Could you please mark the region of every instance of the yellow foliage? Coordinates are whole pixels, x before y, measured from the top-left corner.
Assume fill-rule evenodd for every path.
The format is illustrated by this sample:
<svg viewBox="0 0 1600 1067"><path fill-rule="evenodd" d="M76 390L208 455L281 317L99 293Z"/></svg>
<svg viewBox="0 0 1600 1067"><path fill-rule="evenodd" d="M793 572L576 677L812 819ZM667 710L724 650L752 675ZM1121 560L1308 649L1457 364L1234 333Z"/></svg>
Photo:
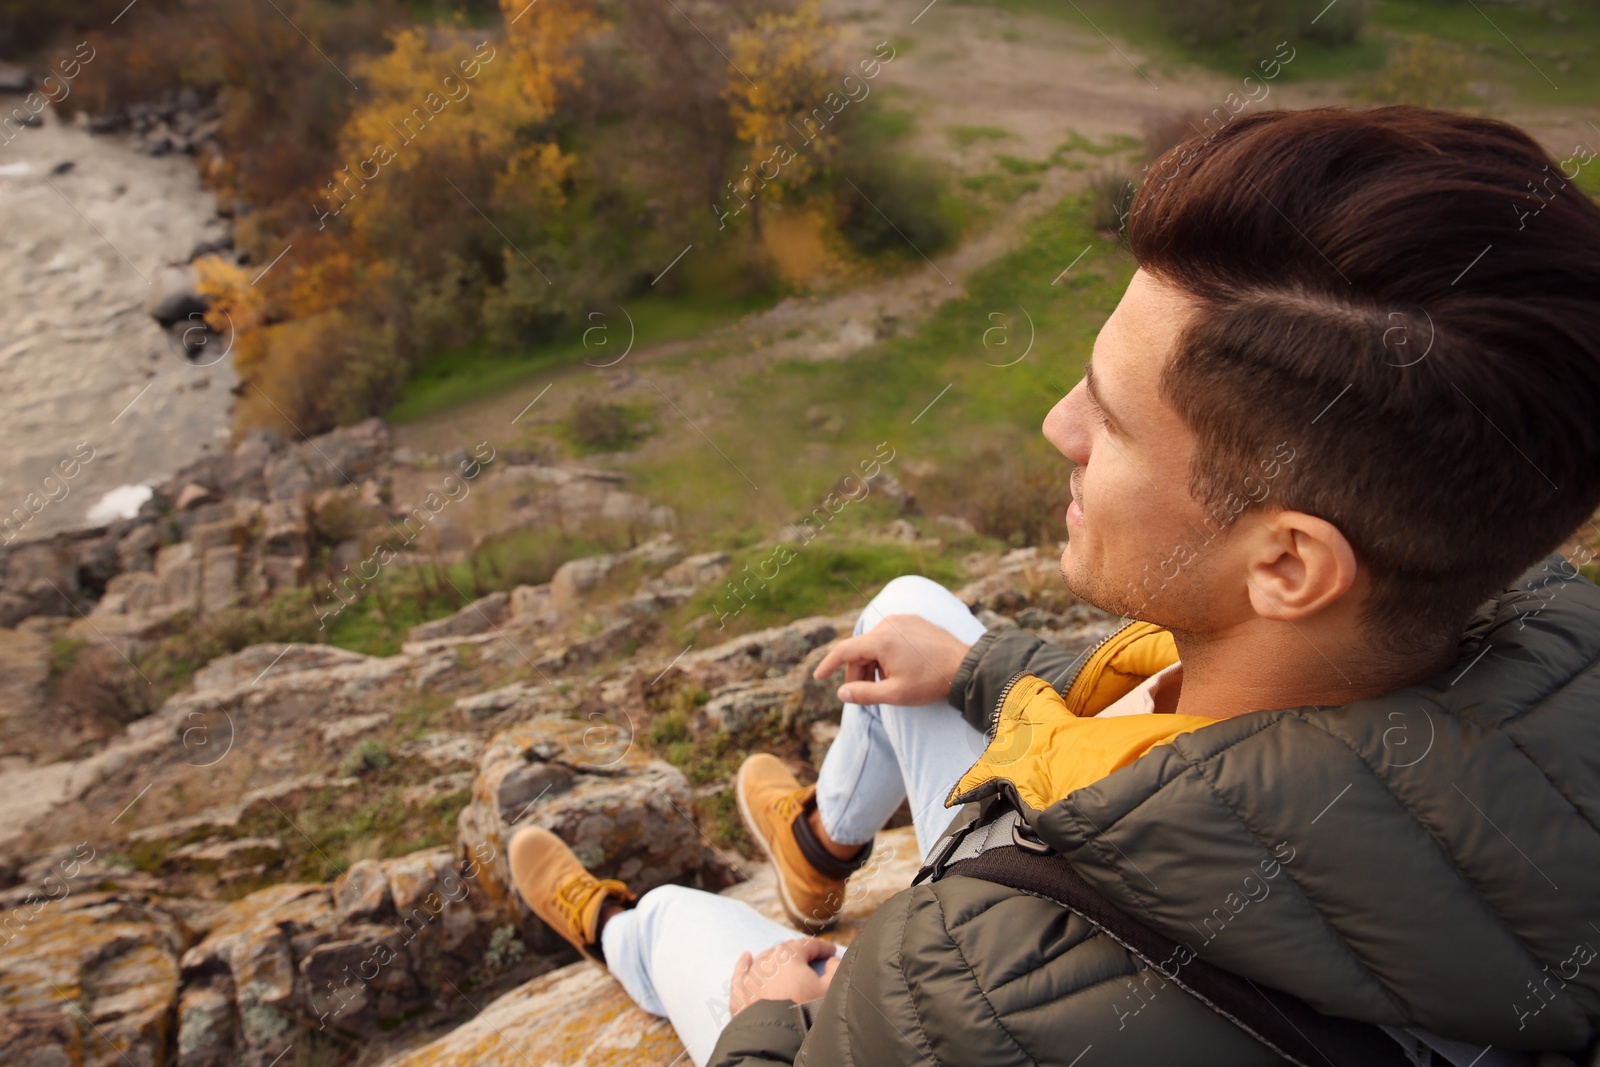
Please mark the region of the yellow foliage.
<svg viewBox="0 0 1600 1067"><path fill-rule="evenodd" d="M815 0L807 0L789 13L766 13L759 17L751 30L730 35L732 69L725 92L739 139L749 147L753 167L770 159L777 144L810 138L811 143L784 162L776 178L766 181L781 188L796 189L812 174L811 158L829 159L836 137L826 126L837 111L825 105L830 94L840 101L833 51L836 32L820 20Z"/></svg>
<svg viewBox="0 0 1600 1067"><path fill-rule="evenodd" d="M515 65L521 77L522 89L542 119L554 111L559 87L578 84L581 65L579 46L607 25L595 13L587 0L499 0L506 21Z"/></svg>
<svg viewBox="0 0 1600 1067"><path fill-rule="evenodd" d="M556 143L540 142L525 146L506 161L497 179L498 202L529 201L557 207L564 201L563 185L568 180L577 161L576 156L562 151Z"/></svg>
<svg viewBox="0 0 1600 1067"><path fill-rule="evenodd" d="M258 366L264 356L260 328L267 315L267 300L264 291L251 285L251 274L244 268L212 254L195 260L198 290L210 303L204 320L210 329L229 340L233 365L242 377L248 377L253 367Z"/></svg>
<svg viewBox="0 0 1600 1067"><path fill-rule="evenodd" d="M505 58L490 44L475 45L466 33L409 28L392 36L392 51L358 66L363 102L350 116L340 136L341 154L371 183L396 176L388 171L409 172L423 165L423 154L467 152L469 158L499 159L514 145L518 128L547 117L549 110L530 98L505 68ZM359 167L359 163L371 159L373 167Z"/></svg>
<svg viewBox="0 0 1600 1067"><path fill-rule="evenodd" d="M822 212L812 206L777 213L769 217L762 234L762 244L774 268L788 286L801 290L826 288L845 278L851 270L851 265L835 246L839 243L836 233Z"/></svg>

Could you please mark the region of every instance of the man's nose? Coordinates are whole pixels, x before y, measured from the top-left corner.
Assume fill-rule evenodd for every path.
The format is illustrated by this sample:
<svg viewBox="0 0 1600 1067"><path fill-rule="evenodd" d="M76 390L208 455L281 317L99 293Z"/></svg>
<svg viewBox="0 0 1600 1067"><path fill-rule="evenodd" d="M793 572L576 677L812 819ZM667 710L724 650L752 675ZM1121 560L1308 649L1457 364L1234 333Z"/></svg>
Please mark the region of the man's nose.
<svg viewBox="0 0 1600 1067"><path fill-rule="evenodd" d="M1087 420L1084 416L1081 400L1085 386L1080 382L1073 390L1059 400L1046 415L1042 427L1043 434L1058 451L1080 465L1088 461L1090 449L1090 439Z"/></svg>

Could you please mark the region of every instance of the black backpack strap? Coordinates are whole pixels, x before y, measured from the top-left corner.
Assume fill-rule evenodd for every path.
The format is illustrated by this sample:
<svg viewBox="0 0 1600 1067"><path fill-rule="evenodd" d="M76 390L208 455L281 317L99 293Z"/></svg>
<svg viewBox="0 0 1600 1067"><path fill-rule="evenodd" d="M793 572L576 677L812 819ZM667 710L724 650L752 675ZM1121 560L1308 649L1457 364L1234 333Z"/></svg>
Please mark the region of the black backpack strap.
<svg viewBox="0 0 1600 1067"><path fill-rule="evenodd" d="M1193 951L1149 928L1120 911L1082 877L1063 856L1004 845L952 864L942 872L942 877L963 876L986 880L1055 902L1087 920L1171 982L1293 1064L1308 1067L1410 1067L1412 1062L1397 1042L1376 1025L1321 1014L1294 996L1255 983L1197 958Z"/></svg>

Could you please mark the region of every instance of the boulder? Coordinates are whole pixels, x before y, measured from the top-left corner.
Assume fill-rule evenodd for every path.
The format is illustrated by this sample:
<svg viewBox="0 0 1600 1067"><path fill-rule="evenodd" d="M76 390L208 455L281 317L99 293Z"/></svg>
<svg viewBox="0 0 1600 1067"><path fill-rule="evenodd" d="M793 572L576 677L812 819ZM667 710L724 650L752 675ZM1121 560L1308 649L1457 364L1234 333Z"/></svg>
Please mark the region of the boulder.
<svg viewBox="0 0 1600 1067"><path fill-rule="evenodd" d="M281 862L284 856L283 842L278 837L245 837L235 839L186 845L170 853L168 859L174 867L209 873L225 872L254 867L273 866Z"/></svg>
<svg viewBox="0 0 1600 1067"><path fill-rule="evenodd" d="M550 583L534 586L518 586L511 591L509 605L511 618L515 620L534 619L542 618L553 609L553 599Z"/></svg>
<svg viewBox="0 0 1600 1067"><path fill-rule="evenodd" d="M282 592L300 587L305 584L309 571L307 559L301 557L279 556L263 556L256 562L256 574L264 587L263 592L268 595L276 595Z"/></svg>
<svg viewBox="0 0 1600 1067"><path fill-rule="evenodd" d="M298 447L304 456L317 488L339 488L377 474L390 455L391 439L389 429L380 419L373 417L351 426L338 428L313 440Z"/></svg>
<svg viewBox="0 0 1600 1067"><path fill-rule="evenodd" d="M301 672L346 667L359 667L373 662L373 657L328 645L274 643L249 646L239 652L212 660L194 674L193 691L196 695L217 692Z"/></svg>
<svg viewBox="0 0 1600 1067"><path fill-rule="evenodd" d="M382 1067L528 1067L532 1064L582 1064L586 1067L669 1067L684 1062L684 1050L667 1021L640 1010L602 966L582 961L536 978L486 1005L471 1020L430 1043L384 1062ZM871 862L851 878L840 923L827 937L848 945L877 907L909 884L921 865L912 828L907 827L879 833ZM771 867L751 864L749 879L724 892L780 922L785 922Z"/></svg>
<svg viewBox="0 0 1600 1067"><path fill-rule="evenodd" d="M315 944L333 937L337 921L326 886L289 883L264 889L223 908L215 918L208 936L183 955L181 963L186 986L198 979L221 995L231 991L231 1012L184 1012L180 1019L179 1047L207 1047L208 1062L238 1063L247 1067L267 1067L294 1043L293 1018L304 1009L304 988L297 989L294 947L306 951ZM233 1040L218 1049L217 1035L225 1033ZM215 976L225 976L226 982L204 981Z"/></svg>
<svg viewBox="0 0 1600 1067"><path fill-rule="evenodd" d="M653 591L638 593L621 603L621 609L625 614L642 617L653 616L687 602L694 595L694 589L687 587L658 588Z"/></svg>
<svg viewBox="0 0 1600 1067"><path fill-rule="evenodd" d="M457 699L453 705L465 722L471 723L513 710L521 717L530 717L547 714L566 708L572 702L555 686L518 682L492 690Z"/></svg>
<svg viewBox="0 0 1600 1067"><path fill-rule="evenodd" d="M835 695L844 675L843 667L823 679L812 678L812 672L826 653L826 646L818 646L780 678L734 682L711 692L709 700L696 714L697 726L702 730L722 730L738 738L767 722L793 734L802 734L814 724L822 722L838 723L844 707Z"/></svg>
<svg viewBox="0 0 1600 1067"><path fill-rule="evenodd" d="M322 739L324 744L331 745L369 731L387 723L391 720L391 713L386 710L365 714L347 715L328 724L322 730Z"/></svg>
<svg viewBox="0 0 1600 1067"><path fill-rule="evenodd" d="M648 593L683 587L698 588L716 581L723 577L731 567L731 558L727 553L718 551L686 557L665 570L661 575L643 582L640 587L641 592Z"/></svg>
<svg viewBox="0 0 1600 1067"><path fill-rule="evenodd" d="M333 900L340 923L371 919L393 906L388 880L380 863L372 858L356 861L333 884Z"/></svg>
<svg viewBox="0 0 1600 1067"><path fill-rule="evenodd" d="M141 571L152 571L156 549L160 546L160 534L153 522L133 527L117 544L118 569L122 573Z"/></svg>
<svg viewBox="0 0 1600 1067"><path fill-rule="evenodd" d="M550 583L552 603L556 609L566 611L582 603L589 592L596 588L621 561L616 555L599 555L569 561L561 565L555 572Z"/></svg>
<svg viewBox="0 0 1600 1067"><path fill-rule="evenodd" d="M192 1064L243 1064L247 1067L267 1067L294 1043L296 1020L364 1036L427 1005L446 982L462 983L480 966L489 931L478 919L474 881L480 868L472 862L459 869L450 849L437 848L390 860L357 862L332 885L285 884L263 889L221 909L205 939L181 957L186 997L180 1012L179 1050Z"/></svg>
<svg viewBox="0 0 1600 1067"><path fill-rule="evenodd" d="M666 1019L647 1014L633 1005L622 988L601 966L582 962L544 975L494 1000L468 1022L423 1047L383 1063L383 1067L546 1067L557 1064L580 1064L587 1067L679 1067L686 1062L683 1048Z"/></svg>
<svg viewBox="0 0 1600 1067"><path fill-rule="evenodd" d="M211 549L226 546L240 546L245 540L245 531L237 520L230 517L210 522L197 523L191 526L187 534L187 539L195 545L196 550L203 553Z"/></svg>
<svg viewBox="0 0 1600 1067"><path fill-rule="evenodd" d="M305 505L296 499L281 499L275 498L264 506L262 513L262 541L266 554L303 558L309 553L311 532Z"/></svg>
<svg viewBox="0 0 1600 1067"><path fill-rule="evenodd" d="M164 1062L179 997L178 958L190 935L184 924L141 894L71 893L58 899L39 898L30 906L13 910L7 931L11 936L0 959L0 997L6 1021L0 1032L0 1046L21 1056L12 1062L94 1066L160 1067ZM28 918L18 923L18 911Z"/></svg>
<svg viewBox="0 0 1600 1067"><path fill-rule="evenodd" d="M234 1067L233 1053L239 1041L232 983L227 975L209 976L202 985L190 984L185 987L180 1000L178 1017L177 1067Z"/></svg>
<svg viewBox="0 0 1600 1067"><path fill-rule="evenodd" d="M265 499L267 495L265 472L269 460L284 448L284 442L276 432L266 429L257 429L249 432L242 438L229 458L222 480L222 488L231 496L243 495Z"/></svg>
<svg viewBox="0 0 1600 1067"><path fill-rule="evenodd" d="M811 617L785 625L751 633L702 650L693 651L681 657L675 668L712 691L733 681L779 676L800 663L815 649L830 642L854 625L854 614L835 618Z"/></svg>
<svg viewBox="0 0 1600 1067"><path fill-rule="evenodd" d="M651 615L629 615L608 624L597 633L535 660L532 666L543 674L555 674L595 664L622 651L630 645L640 644L652 634L660 621Z"/></svg>
<svg viewBox="0 0 1600 1067"><path fill-rule="evenodd" d="M314 488L314 478L305 460L297 450L287 450L266 459L263 465L263 483L269 502L294 501Z"/></svg>
<svg viewBox="0 0 1600 1067"><path fill-rule="evenodd" d="M204 486L196 483L191 482L184 485L178 494L175 504L175 508L180 511L188 511L201 505L213 502L216 498L212 491Z"/></svg>
<svg viewBox="0 0 1600 1067"><path fill-rule="evenodd" d="M72 599L80 590L76 551L69 545L53 542L26 544L14 550L7 561L3 589L8 596L0 603L0 626L10 627L27 617L35 615L75 615Z"/></svg>
<svg viewBox="0 0 1600 1067"><path fill-rule="evenodd" d="M449 616L412 627L407 636L408 642L418 642L458 636L468 636L496 630L510 615L510 593L495 592L474 601Z"/></svg>
<svg viewBox="0 0 1600 1067"><path fill-rule="evenodd" d="M111 534L86 540L76 545L76 559L80 586L95 592L103 592L106 585L119 571L118 538Z"/></svg>
<svg viewBox="0 0 1600 1067"><path fill-rule="evenodd" d="M150 607L190 611L199 609L203 576L202 563L191 542L179 542L159 549L155 558L156 602Z"/></svg>
<svg viewBox="0 0 1600 1067"><path fill-rule="evenodd" d="M797 688L787 680L759 681L735 682L717 690L697 713L698 725L702 730L723 731L736 738L742 737L763 722L777 723L783 718L783 707Z"/></svg>
<svg viewBox="0 0 1600 1067"><path fill-rule="evenodd" d="M459 817L459 852L484 860L479 882L486 896L509 918L524 926L535 946L558 947L556 936L542 930L512 886L505 852L513 831L524 825L541 825L563 838L585 864L600 877L620 878L639 891L689 876L703 866L699 832L692 821L690 789L682 774L668 763L645 757L622 730L598 727L593 722L549 716L520 724L495 736L480 757L471 800Z"/></svg>
<svg viewBox="0 0 1600 1067"><path fill-rule="evenodd" d="M159 292L150 304L150 315L164 330L176 324L200 320L209 308L209 300L194 287L193 275L191 270L186 277L179 278L176 271L163 292Z"/></svg>
<svg viewBox="0 0 1600 1067"><path fill-rule="evenodd" d="M236 546L230 544L206 549L203 556L200 595L200 604L203 614L212 614L237 606L239 599L238 583L240 571L241 550Z"/></svg>

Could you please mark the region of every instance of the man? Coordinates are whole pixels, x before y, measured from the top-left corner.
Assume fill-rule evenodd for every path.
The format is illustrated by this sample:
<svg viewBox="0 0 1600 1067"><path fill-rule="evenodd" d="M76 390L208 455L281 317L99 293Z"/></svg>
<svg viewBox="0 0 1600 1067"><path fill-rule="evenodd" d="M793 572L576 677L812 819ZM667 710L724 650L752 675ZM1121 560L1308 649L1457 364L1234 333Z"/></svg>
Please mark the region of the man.
<svg viewBox="0 0 1600 1067"><path fill-rule="evenodd" d="M888 588L818 668L819 677L847 663L845 722L812 790L761 756L740 771L740 809L777 868L790 917L815 930L830 922L876 828L868 815L906 791L929 864L919 882L881 907L847 951L744 924L733 903L667 886L626 911L626 888L589 879L549 841L525 830L511 844L520 889L540 914L565 915L575 944L598 948L639 1003L670 1016L697 1064L1247 1064L1335 1062L1311 1036L1292 1049L1201 989L1196 975L1215 972L1259 994L1286 992L1324 1016L1355 1020L1415 1063L1513 1064L1523 1051L1586 1057L1600 1026L1600 590L1553 553L1600 503L1600 211L1523 132L1491 120L1411 107L1259 112L1171 150L1137 191L1126 231L1140 269L1097 340L1084 380L1045 417L1044 434L1074 465L1062 575L1078 597L1133 620L1084 657L1071 657L1014 628L983 633L924 588L919 609L894 612ZM1003 848L1065 863L1084 889L1078 907L971 872ZM741 946L726 1021L705 1018L705 978Z"/></svg>

